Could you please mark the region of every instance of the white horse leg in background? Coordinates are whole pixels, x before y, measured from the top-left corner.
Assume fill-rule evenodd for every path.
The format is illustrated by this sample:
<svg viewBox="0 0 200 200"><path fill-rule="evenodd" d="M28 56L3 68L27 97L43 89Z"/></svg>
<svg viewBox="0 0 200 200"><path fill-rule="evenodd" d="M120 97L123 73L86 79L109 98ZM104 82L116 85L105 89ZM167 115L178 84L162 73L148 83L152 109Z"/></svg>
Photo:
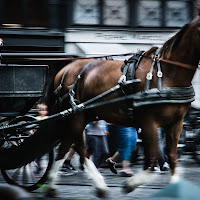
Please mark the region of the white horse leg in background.
<svg viewBox="0 0 200 200"><path fill-rule="evenodd" d="M63 164L65 160L66 159L63 159L59 160L55 161L55 162L52 166L49 172L48 177L49 186L46 193L46 196L51 197L55 197L57 195L56 192L56 183L58 175L58 172L60 168Z"/></svg>
<svg viewBox="0 0 200 200"><path fill-rule="evenodd" d="M178 174L173 174L175 175L171 176L171 178L170 182L172 183L176 183L180 181L180 178Z"/></svg>
<svg viewBox="0 0 200 200"><path fill-rule="evenodd" d="M105 197L107 194L108 188L105 182L103 177L97 169L93 162L90 159L86 158L85 159L84 167L86 174L87 172L88 179L90 179L92 181L93 185L96 189L97 191L97 195L100 197Z"/></svg>
<svg viewBox="0 0 200 200"><path fill-rule="evenodd" d="M126 178L128 179L124 182L123 189L125 193L127 193L131 192L137 188L139 186L147 183L151 181L155 178L156 174L156 173L151 172L148 168L148 170L142 171L129 178ZM178 174L174 174L170 179L170 183L176 183L180 181L180 178ZM159 173L158 175L160 175Z"/></svg>
<svg viewBox="0 0 200 200"><path fill-rule="evenodd" d="M97 195L100 197L105 197L107 194L108 188L105 182L103 177L97 169L93 162L87 158L85 158L84 169L87 175L88 179L92 181L93 185L96 189L97 191ZM56 183L58 172L60 168L63 164L65 160L66 159L62 159L62 160L55 161L55 162L50 171L49 174L48 178L49 182L49 187L47 190L47 191L46 195L50 197L55 197L56 195Z"/></svg>
<svg viewBox="0 0 200 200"><path fill-rule="evenodd" d="M140 172L129 178L128 177L124 183L123 188L125 193L127 193L131 192L139 186L147 183L152 180L153 176L153 173L148 169L149 170L145 170Z"/></svg>

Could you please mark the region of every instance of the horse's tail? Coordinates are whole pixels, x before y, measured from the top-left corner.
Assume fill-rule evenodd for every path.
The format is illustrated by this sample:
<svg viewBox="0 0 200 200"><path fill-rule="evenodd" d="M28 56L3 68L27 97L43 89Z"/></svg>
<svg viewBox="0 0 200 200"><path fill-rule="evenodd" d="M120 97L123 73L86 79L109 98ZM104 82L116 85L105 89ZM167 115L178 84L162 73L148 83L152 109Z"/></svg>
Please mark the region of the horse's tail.
<svg viewBox="0 0 200 200"><path fill-rule="evenodd" d="M42 97L40 98L40 102L43 103L45 103L47 105L49 114L55 113L54 112L55 106L57 98L57 97L54 92L54 79L57 72L56 71L53 73L49 74L44 86L43 91Z"/></svg>
<svg viewBox="0 0 200 200"><path fill-rule="evenodd" d="M59 120L48 120L44 122L40 125L40 127L35 134L28 138L22 143L18 146L13 146L9 148L4 148L0 149L0 168L3 169L12 169L21 167L27 164L40 157L51 150L59 141L62 133L61 126L63 118Z"/></svg>

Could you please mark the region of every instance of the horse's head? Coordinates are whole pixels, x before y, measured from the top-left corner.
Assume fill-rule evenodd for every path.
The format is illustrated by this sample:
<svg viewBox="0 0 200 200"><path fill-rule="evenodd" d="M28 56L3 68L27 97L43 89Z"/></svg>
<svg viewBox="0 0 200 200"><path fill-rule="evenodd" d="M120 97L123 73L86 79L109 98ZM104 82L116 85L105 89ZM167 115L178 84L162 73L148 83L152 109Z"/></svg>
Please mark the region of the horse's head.
<svg viewBox="0 0 200 200"><path fill-rule="evenodd" d="M196 17L191 23L187 24L178 32L164 44L161 50L161 54L162 58L170 60L172 60L192 65L197 67L200 59L200 5L196 5L196 11L197 15Z"/></svg>

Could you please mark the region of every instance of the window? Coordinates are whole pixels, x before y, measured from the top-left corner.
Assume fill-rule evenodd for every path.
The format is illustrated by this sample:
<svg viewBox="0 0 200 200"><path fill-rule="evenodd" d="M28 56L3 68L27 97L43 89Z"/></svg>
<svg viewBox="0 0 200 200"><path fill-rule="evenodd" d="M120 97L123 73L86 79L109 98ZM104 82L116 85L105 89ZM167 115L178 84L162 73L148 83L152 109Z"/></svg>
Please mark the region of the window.
<svg viewBox="0 0 200 200"><path fill-rule="evenodd" d="M124 25L128 25L128 5L127 0L102 0L104 1L98 0L74 0L74 5L73 24L78 24L99 25L99 24L106 25L119 25L117 26Z"/></svg>
<svg viewBox="0 0 200 200"><path fill-rule="evenodd" d="M180 1L167 1L166 4L165 21L165 25L168 26L182 26L190 21L190 18L188 6L188 2Z"/></svg>
<svg viewBox="0 0 200 200"><path fill-rule="evenodd" d="M47 14L47 10L48 0L1 0L1 23L3 26L10 27L20 27L24 26L33 27L47 27L47 18L48 18Z"/></svg>
<svg viewBox="0 0 200 200"><path fill-rule="evenodd" d="M137 8L138 8L137 23L138 26L160 26L161 24L161 19L160 21L161 15L161 9L160 11L161 6L161 2L159 0L155 1L147 0L141 0L143 1L138 1Z"/></svg>
<svg viewBox="0 0 200 200"><path fill-rule="evenodd" d="M100 10L98 0L75 0L74 3L74 9L73 22L76 24L99 24L100 22Z"/></svg>
<svg viewBox="0 0 200 200"><path fill-rule="evenodd" d="M166 27L181 27L192 19L192 17L190 14L192 10L192 6L193 2L192 0L182 0L184 1L176 0L137 0L137 3L134 5L138 8L136 10L138 11L136 17L136 26L149 27L161 27L159 26Z"/></svg>
<svg viewBox="0 0 200 200"><path fill-rule="evenodd" d="M104 1L103 10L103 24L108 25L128 25L128 5L126 0L106 0Z"/></svg>
<svg viewBox="0 0 200 200"><path fill-rule="evenodd" d="M26 24L27 26L36 27L45 27L47 24L47 0L26 0L27 4L27 14L26 12L27 18Z"/></svg>
<svg viewBox="0 0 200 200"><path fill-rule="evenodd" d="M193 17L191 15L193 7L193 0L73 0L73 13L72 24L79 25L89 25L108 26L141 27L180 27L189 22Z"/></svg>
<svg viewBox="0 0 200 200"><path fill-rule="evenodd" d="M3 13L4 14L3 19L2 21L3 25L8 26L20 26L22 25L23 17L23 10L22 1L11 0L7 0L2 4L4 6L4 10Z"/></svg>

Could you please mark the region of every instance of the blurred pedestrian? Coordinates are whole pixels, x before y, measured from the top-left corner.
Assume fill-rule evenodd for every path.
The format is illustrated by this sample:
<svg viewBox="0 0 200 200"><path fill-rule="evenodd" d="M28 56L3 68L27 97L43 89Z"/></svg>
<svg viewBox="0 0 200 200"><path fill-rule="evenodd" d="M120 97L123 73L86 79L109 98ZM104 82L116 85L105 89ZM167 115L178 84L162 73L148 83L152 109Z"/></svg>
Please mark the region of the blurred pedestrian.
<svg viewBox="0 0 200 200"><path fill-rule="evenodd" d="M61 168L60 169L60 173L63 175L73 175L79 172L77 171L79 170L76 170L74 166L73 166L71 162L73 155L74 157L75 151L73 147L73 145L72 145L68 153L67 152L67 156Z"/></svg>
<svg viewBox="0 0 200 200"><path fill-rule="evenodd" d="M47 105L43 103L39 103L39 105L38 103L36 107L38 114L36 117L37 120L42 120L48 118L48 109ZM37 130L38 129L32 129L31 131L30 129L30 134L34 134Z"/></svg>
<svg viewBox="0 0 200 200"><path fill-rule="evenodd" d="M85 135L86 133L86 148L87 146L86 156L88 159L91 155L92 156L92 160L97 168L99 168L103 161L105 160L106 156L108 156L109 152L108 144L107 139L107 132L108 134L107 126L106 122L104 120L100 120L98 121L94 121L88 124L86 128Z"/></svg>
<svg viewBox="0 0 200 200"><path fill-rule="evenodd" d="M42 120L48 118L48 109L46 104L42 103L41 103L37 105L38 116L36 117L38 120Z"/></svg>
<svg viewBox="0 0 200 200"><path fill-rule="evenodd" d="M159 128L158 130L159 146L161 154L161 156L159 160L158 161L160 167L160 171L169 171L169 165L167 161L167 156L165 154L165 150L164 152L165 146L165 142L164 144L165 138L165 133L163 128Z"/></svg>
<svg viewBox="0 0 200 200"><path fill-rule="evenodd" d="M37 121L38 120L42 120L48 118L48 109L47 105L43 103L39 103L39 105L38 103L36 107L38 114L38 116L36 116ZM41 164L41 158L37 158L35 161L36 164L37 162L37 167L35 172L36 174L40 174L40 173L43 169L42 165ZM30 134L34 134L37 130L38 129L32 129L31 131L30 129Z"/></svg>
<svg viewBox="0 0 200 200"><path fill-rule="evenodd" d="M110 139L111 143L113 140L113 143L116 138L117 140L117 150L114 154L114 155L106 159L106 163L107 163L110 169L113 173L117 174L117 171L115 167L117 161L121 161L122 165L122 170L120 170L120 176L123 176L128 177L133 175L133 173L130 167L130 158L132 150L134 149L137 143L137 132L135 128L131 127L124 127L110 124L109 126L108 124L109 137L111 137Z"/></svg>
<svg viewBox="0 0 200 200"><path fill-rule="evenodd" d="M144 151L145 156L146 154L144 162L145 163L144 168L144 170L145 170L149 168L151 168L151 171L160 172L169 171L169 166L166 154L165 153L165 133L163 128L159 128L157 129L158 139L158 143L159 141L158 145L160 153L160 156L158 160L158 164L160 168L160 169L156 166L152 168L151 167L151 157L149 156L149 152L145 152L145 148Z"/></svg>

